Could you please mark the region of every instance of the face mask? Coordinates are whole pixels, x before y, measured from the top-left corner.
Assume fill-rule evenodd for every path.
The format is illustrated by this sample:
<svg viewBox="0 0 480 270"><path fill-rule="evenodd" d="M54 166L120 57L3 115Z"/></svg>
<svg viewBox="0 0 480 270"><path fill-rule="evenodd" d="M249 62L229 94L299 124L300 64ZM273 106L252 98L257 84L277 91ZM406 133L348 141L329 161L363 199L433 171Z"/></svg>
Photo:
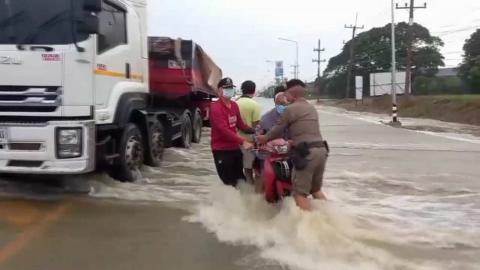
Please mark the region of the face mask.
<svg viewBox="0 0 480 270"><path fill-rule="evenodd" d="M223 89L223 97L228 99L232 99L235 95L235 89L233 88L226 88L228 89Z"/></svg>
<svg viewBox="0 0 480 270"><path fill-rule="evenodd" d="M285 112L286 108L286 106L284 105L278 105L277 104L276 109L279 114L283 114Z"/></svg>

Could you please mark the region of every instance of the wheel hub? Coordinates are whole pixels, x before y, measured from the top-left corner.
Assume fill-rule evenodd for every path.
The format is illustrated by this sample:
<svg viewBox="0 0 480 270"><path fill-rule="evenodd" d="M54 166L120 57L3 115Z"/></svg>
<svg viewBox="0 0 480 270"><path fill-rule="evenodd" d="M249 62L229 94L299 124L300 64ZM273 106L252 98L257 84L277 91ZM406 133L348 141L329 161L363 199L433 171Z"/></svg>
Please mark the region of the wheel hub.
<svg viewBox="0 0 480 270"><path fill-rule="evenodd" d="M163 142L162 135L160 132L156 131L155 131L152 136L152 154L153 158L159 160L162 158Z"/></svg>
<svg viewBox="0 0 480 270"><path fill-rule="evenodd" d="M143 163L143 147L140 141L135 137L131 137L128 141L126 147L126 164L130 171L134 172L138 171L141 167Z"/></svg>

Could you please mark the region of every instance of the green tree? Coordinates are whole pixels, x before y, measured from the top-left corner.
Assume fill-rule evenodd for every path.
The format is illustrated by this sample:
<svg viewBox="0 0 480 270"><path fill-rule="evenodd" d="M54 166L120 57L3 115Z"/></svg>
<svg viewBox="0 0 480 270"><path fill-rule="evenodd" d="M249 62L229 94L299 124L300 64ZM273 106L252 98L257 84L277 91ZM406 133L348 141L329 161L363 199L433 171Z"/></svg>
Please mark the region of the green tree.
<svg viewBox="0 0 480 270"><path fill-rule="evenodd" d="M473 93L480 93L480 28L474 33L473 33L469 39L467 39L463 48L464 50L464 59L463 63L461 67L461 71L462 76L467 82L472 90Z"/></svg>
<svg viewBox="0 0 480 270"><path fill-rule="evenodd" d="M366 76L371 73L382 72L386 72L391 70L391 24L388 24L383 27L375 28L359 34L355 39L355 49L353 73L352 76ZM443 41L438 37L431 35L428 29L419 24L413 24L413 75L432 75L436 73L439 66L444 66L443 57L440 52L440 48L444 45ZM346 73L349 61L349 54L353 41L351 40L345 44L341 53L330 60L326 70L326 77L332 80L345 79L346 75L340 76ZM396 42L397 70L404 70L406 67L407 33L410 26L406 23L399 23L396 28ZM342 83L337 82L327 85L341 87ZM344 91L344 89L326 90L330 92ZM354 87L352 86L351 92L353 93ZM339 92L336 96L341 96Z"/></svg>

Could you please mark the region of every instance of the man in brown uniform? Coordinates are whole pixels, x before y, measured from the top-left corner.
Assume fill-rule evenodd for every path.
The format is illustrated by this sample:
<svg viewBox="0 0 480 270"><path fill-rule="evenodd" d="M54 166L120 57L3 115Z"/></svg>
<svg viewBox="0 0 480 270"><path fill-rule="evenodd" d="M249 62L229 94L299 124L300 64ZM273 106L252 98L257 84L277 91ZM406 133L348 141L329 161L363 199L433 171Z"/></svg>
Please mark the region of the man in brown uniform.
<svg viewBox="0 0 480 270"><path fill-rule="evenodd" d="M307 210L311 209L310 203L307 197L311 194L315 199L326 200L325 194L321 191L323 179L328 153L328 147L324 141L320 132L320 128L318 114L314 106L309 103L305 98L306 89L304 83L299 80L292 80L287 83L287 96L293 103L287 107L285 112L280 120L266 135L257 137L258 143L265 143L271 140L284 136L284 130L288 129L289 136L293 142L293 147L297 149L304 148L303 164L297 163L294 175L293 183L294 189L294 198L298 206L302 209Z"/></svg>

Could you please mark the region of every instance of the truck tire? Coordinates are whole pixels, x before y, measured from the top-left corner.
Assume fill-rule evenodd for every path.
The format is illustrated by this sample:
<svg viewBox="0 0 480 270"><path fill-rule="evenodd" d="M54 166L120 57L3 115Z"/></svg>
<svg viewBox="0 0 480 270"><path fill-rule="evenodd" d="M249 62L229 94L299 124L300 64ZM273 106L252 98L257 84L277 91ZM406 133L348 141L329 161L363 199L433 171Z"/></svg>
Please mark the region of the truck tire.
<svg viewBox="0 0 480 270"><path fill-rule="evenodd" d="M192 142L192 122L190 117L188 113L185 112L182 117L182 128L181 126L182 135L178 142L179 146L187 149L191 148Z"/></svg>
<svg viewBox="0 0 480 270"><path fill-rule="evenodd" d="M196 109L195 112L193 119L193 129L192 133L193 133L192 141L195 143L201 143L203 124L203 120L200 112L199 109Z"/></svg>
<svg viewBox="0 0 480 270"><path fill-rule="evenodd" d="M113 166L109 169L109 173L112 178L124 182L133 182L141 178L141 174L140 170L144 162L144 145L142 133L137 125L132 123L130 123L125 126L119 142L119 157L115 159Z"/></svg>
<svg viewBox="0 0 480 270"><path fill-rule="evenodd" d="M150 145L149 149L145 152L145 164L152 167L159 167L163 159L163 155L165 147L164 127L160 121L156 121L150 125L150 132L149 139Z"/></svg>

